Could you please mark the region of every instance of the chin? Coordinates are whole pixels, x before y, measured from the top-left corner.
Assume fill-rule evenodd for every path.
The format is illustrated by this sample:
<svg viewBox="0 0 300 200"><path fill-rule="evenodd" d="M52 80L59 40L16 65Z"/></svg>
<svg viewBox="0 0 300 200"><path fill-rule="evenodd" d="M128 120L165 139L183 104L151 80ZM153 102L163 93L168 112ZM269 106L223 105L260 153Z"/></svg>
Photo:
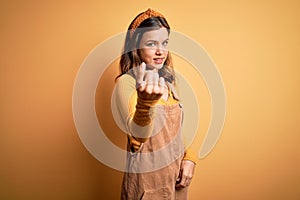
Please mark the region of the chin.
<svg viewBox="0 0 300 200"><path fill-rule="evenodd" d="M157 68L155 69L159 70L163 68L163 65L160 65L155 67Z"/></svg>
<svg viewBox="0 0 300 200"><path fill-rule="evenodd" d="M157 69L155 70L160 70L163 66L165 64L147 64L147 69L152 70Z"/></svg>

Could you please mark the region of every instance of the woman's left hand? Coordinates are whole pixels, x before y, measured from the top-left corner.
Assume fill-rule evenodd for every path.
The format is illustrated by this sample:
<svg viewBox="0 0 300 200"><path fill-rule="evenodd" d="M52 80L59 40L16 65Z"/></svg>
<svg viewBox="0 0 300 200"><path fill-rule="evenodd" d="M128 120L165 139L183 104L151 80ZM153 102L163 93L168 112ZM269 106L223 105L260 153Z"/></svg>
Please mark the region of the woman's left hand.
<svg viewBox="0 0 300 200"><path fill-rule="evenodd" d="M179 176L178 175L176 187L179 188L183 188L189 186L193 177L194 173L195 163L189 160L182 160L181 165Z"/></svg>

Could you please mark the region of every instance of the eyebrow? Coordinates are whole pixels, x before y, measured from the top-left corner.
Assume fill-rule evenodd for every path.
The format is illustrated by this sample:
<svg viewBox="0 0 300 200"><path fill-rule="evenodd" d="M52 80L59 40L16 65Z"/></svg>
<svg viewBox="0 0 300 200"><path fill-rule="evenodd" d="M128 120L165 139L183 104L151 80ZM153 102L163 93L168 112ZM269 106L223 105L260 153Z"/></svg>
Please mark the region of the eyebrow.
<svg viewBox="0 0 300 200"><path fill-rule="evenodd" d="M151 40L147 40L146 42L159 42L157 40L149 39ZM167 38L162 41L164 42L169 40L169 38L168 38Z"/></svg>

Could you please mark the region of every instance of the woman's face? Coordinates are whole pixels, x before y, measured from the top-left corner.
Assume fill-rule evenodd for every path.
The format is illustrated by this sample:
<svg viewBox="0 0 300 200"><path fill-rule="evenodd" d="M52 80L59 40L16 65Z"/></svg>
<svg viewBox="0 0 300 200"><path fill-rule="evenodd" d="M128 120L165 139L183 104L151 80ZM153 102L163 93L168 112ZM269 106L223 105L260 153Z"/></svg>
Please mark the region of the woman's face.
<svg viewBox="0 0 300 200"><path fill-rule="evenodd" d="M146 63L147 67L147 69L152 70L158 70L162 68L168 54L167 46L168 44L169 36L168 32L166 28L162 27L162 28L155 30L149 31L144 33L142 38L140 42L139 50L139 54L142 61Z"/></svg>

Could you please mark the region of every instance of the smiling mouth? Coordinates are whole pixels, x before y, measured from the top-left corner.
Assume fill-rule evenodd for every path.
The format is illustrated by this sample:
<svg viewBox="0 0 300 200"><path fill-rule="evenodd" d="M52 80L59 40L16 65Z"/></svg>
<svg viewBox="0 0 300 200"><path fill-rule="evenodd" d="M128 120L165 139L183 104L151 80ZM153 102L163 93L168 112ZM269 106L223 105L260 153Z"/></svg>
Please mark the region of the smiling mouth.
<svg viewBox="0 0 300 200"><path fill-rule="evenodd" d="M162 64L164 62L164 58L155 58L153 59L155 64Z"/></svg>

